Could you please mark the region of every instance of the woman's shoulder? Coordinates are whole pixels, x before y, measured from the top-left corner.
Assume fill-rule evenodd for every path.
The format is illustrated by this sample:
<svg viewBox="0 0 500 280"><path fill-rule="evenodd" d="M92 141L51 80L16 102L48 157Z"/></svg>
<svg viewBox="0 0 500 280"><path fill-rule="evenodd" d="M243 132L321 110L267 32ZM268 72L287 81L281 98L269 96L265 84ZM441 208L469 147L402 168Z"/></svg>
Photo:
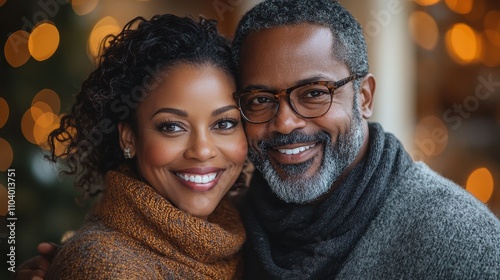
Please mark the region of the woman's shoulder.
<svg viewBox="0 0 500 280"><path fill-rule="evenodd" d="M47 275L47 279L86 279L109 278L119 278L124 277L128 279L139 279L144 277L144 268L141 268L141 259L140 251L131 239L116 231L99 223L87 223L72 236L62 247L52 262Z"/></svg>

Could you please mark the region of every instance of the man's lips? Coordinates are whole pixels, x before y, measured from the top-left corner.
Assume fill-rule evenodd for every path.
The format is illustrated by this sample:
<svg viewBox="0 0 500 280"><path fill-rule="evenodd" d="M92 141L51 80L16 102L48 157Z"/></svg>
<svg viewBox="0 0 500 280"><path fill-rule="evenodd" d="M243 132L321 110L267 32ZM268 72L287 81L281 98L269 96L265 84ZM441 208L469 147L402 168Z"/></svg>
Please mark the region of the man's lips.
<svg viewBox="0 0 500 280"><path fill-rule="evenodd" d="M277 148L276 149L280 153L288 155L293 155L298 154L305 151L310 149L317 145L316 144L315 142L314 144L298 146L299 147Z"/></svg>
<svg viewBox="0 0 500 280"><path fill-rule="evenodd" d="M316 153L316 147L318 147L317 143L298 143L293 145L280 146L269 150L269 155L275 160L281 164L298 164L306 161L312 158Z"/></svg>

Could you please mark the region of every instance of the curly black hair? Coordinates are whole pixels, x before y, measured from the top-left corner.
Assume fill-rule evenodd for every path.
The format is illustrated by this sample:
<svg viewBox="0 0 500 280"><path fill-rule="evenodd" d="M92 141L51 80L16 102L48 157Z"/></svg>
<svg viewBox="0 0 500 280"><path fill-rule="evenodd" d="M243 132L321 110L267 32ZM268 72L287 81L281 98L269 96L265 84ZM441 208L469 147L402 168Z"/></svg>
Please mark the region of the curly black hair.
<svg viewBox="0 0 500 280"><path fill-rule="evenodd" d="M232 53L236 66L239 67L240 55L241 48L244 40L250 33L269 28L306 23L316 24L329 27L334 36L334 40L333 44L335 57L345 63L351 72L363 75L368 73L369 68L366 44L362 28L359 23L338 1L332 0L265 0L257 5L245 14L239 23L232 44ZM355 89L359 89L360 80L354 81Z"/></svg>
<svg viewBox="0 0 500 280"><path fill-rule="evenodd" d="M135 162L125 159L119 144L117 123L124 122L136 129L136 109L138 105L159 82L160 74L182 63L197 65L207 64L216 67L231 76L235 75L235 68L232 61L229 42L217 32L215 21L201 18L197 21L189 17L180 17L169 14L153 16L149 21L139 16L128 23L117 36L108 36L103 42L104 47L96 68L83 83L70 113L61 118L60 127L51 132L48 138L48 142L51 149L47 158L55 163L60 159L64 159L69 169L61 171L61 174L76 175L75 187L82 192L83 198L91 197L103 190L102 182L105 173L126 163L133 166ZM63 152L57 151L60 146L65 147Z"/></svg>

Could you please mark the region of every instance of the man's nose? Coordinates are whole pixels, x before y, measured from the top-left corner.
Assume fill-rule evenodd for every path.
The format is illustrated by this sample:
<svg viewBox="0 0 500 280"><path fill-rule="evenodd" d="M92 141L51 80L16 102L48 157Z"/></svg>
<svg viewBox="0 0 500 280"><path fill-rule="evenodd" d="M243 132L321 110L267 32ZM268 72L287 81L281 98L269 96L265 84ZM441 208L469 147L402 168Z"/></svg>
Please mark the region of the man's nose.
<svg viewBox="0 0 500 280"><path fill-rule="evenodd" d="M282 134L288 134L297 129L305 128L306 124L306 119L303 118L296 113L291 106L291 104L284 98L279 99L279 108L275 116L271 121L270 130L273 132L278 132Z"/></svg>

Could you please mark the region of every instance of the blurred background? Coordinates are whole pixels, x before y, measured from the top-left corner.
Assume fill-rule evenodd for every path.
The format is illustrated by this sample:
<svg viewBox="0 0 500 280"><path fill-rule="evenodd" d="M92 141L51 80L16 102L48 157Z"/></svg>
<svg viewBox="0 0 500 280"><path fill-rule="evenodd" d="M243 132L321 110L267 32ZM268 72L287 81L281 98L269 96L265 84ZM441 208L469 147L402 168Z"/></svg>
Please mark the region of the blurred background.
<svg viewBox="0 0 500 280"><path fill-rule="evenodd" d="M360 22L367 38L371 68L377 79L377 85L374 121L381 122L386 129L400 138L414 159L426 162L436 171L465 188L486 204L496 216L500 216L500 2L495 0L345 0L342 2ZM9 231L6 226L8 194L8 168L15 169L16 265L36 254L36 245L42 241L58 242L65 231L78 228L88 208L88 204L79 205L74 201L77 194L73 189L72 178L59 176L57 168L44 160L47 133L57 125L61 114L68 111L82 82L92 70L100 42L105 35L118 33L126 22L137 16L148 18L155 14L164 13L199 16L217 19L221 33L231 37L242 14L260 1L238 0L188 0L180 1L140 0L38 0L28 1L0 0L0 47L4 49L0 56L0 216L0 246L2 269L6 263Z"/></svg>

